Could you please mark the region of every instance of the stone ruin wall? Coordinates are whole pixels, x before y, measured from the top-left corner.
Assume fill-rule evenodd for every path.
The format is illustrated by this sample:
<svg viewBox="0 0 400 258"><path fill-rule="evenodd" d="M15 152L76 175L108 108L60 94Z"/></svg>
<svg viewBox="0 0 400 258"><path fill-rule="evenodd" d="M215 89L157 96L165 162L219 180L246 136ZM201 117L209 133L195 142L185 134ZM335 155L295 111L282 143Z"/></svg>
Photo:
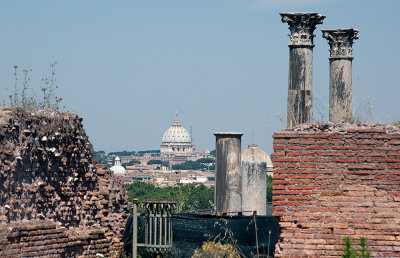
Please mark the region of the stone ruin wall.
<svg viewBox="0 0 400 258"><path fill-rule="evenodd" d="M400 128L390 125L327 125L303 125L274 133L274 177L273 194L274 216L279 217L280 238L275 251L275 257L311 256L316 257L341 256L344 250L343 237L350 236L358 245L360 237L364 237L373 257L400 257Z"/></svg>
<svg viewBox="0 0 400 258"><path fill-rule="evenodd" d="M81 118L71 114L46 110L30 113L18 108L0 108L0 115L0 227L0 256L32 256L45 255L66 256L83 255L94 256L98 253L109 255L119 246L122 233L128 213L128 198L125 188L106 166L95 164L92 153L93 149L83 128Z"/></svg>

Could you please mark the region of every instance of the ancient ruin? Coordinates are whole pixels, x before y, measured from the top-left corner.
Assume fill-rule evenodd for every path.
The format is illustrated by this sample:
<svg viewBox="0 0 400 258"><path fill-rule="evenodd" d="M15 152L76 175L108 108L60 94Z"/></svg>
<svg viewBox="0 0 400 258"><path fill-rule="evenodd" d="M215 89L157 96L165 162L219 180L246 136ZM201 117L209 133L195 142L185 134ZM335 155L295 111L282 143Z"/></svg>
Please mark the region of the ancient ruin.
<svg viewBox="0 0 400 258"><path fill-rule="evenodd" d="M289 68L288 91L287 114L287 127L292 127L298 124L312 122L312 57L314 44L312 39L316 36L313 33L317 25L323 23L325 16L317 13L281 13L282 22L289 24L289 28L291 32L290 36L289 51Z"/></svg>
<svg viewBox="0 0 400 258"><path fill-rule="evenodd" d="M353 58L352 53L352 47L354 40L358 39L358 30L352 29L337 29L333 30L322 30L323 37L327 39L330 46L330 55L329 59L330 63L329 106L329 121L336 123L350 122L353 116L352 111L352 62Z"/></svg>
<svg viewBox="0 0 400 258"><path fill-rule="evenodd" d="M0 227L1 237L0 256L5 257L26 256L75 256L85 255L94 256L98 254L108 255L117 254L126 218L128 214L128 197L123 186L105 165L96 165L92 155L93 149L82 126L82 119L75 115L51 110L42 110L31 113L19 108L0 108L0 153L1 157L0 170L1 203L0 208Z"/></svg>
<svg viewBox="0 0 400 258"><path fill-rule="evenodd" d="M216 213L228 213L235 214L240 213L242 208L241 183L241 137L244 133L222 132L217 132L213 134L216 136L216 172L215 195L214 200Z"/></svg>
<svg viewBox="0 0 400 258"><path fill-rule="evenodd" d="M269 156L256 145L252 144L246 149L242 152L241 159L242 168L241 179L242 207L242 211L243 215L248 216L252 215L255 211L257 215L261 215L263 216L267 215L266 205L267 201L266 192L266 188L267 164L270 160Z"/></svg>
<svg viewBox="0 0 400 258"><path fill-rule="evenodd" d="M360 237L364 237L373 257L391 257L398 256L400 252L400 213L400 129L392 125L359 125L327 123L323 125L304 124L297 127L284 130L274 133L274 176L273 195L274 215L278 218L281 232L279 242L276 246L275 257L287 257L293 255L314 256L339 256L343 254L343 237L350 236L358 245Z"/></svg>

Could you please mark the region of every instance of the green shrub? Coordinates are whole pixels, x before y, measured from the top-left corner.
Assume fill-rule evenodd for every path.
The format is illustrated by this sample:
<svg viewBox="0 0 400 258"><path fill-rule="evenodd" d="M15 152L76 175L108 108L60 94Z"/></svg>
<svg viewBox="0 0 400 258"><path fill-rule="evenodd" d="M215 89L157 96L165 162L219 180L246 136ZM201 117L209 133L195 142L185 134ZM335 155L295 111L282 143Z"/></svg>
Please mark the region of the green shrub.
<svg viewBox="0 0 400 258"><path fill-rule="evenodd" d="M227 243L225 244L220 243L222 242L217 242L207 241L209 242L204 242L201 248L196 249L192 257L195 258L205 257L210 258L233 258L240 257L239 255L233 246Z"/></svg>
<svg viewBox="0 0 400 258"><path fill-rule="evenodd" d="M369 258L370 256L370 251L369 253L368 248L366 245L366 239L363 237L360 238L360 247L358 250L354 249L354 248L351 243L351 238L349 237L345 237L344 240L345 249L345 253L341 256L344 258Z"/></svg>

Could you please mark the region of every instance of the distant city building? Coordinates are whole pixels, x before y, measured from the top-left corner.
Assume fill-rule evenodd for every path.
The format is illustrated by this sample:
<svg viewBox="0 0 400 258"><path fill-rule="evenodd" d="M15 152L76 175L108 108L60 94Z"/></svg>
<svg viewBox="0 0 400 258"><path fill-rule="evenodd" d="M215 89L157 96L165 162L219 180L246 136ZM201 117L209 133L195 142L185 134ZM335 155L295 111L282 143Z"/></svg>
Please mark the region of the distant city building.
<svg viewBox="0 0 400 258"><path fill-rule="evenodd" d="M200 155L202 158L206 158L213 157L210 153L210 152L205 146L202 151L201 153L200 151Z"/></svg>
<svg viewBox="0 0 400 258"><path fill-rule="evenodd" d="M181 163L199 156L199 153L195 152L195 147L192 143L190 135L184 127L183 129L177 113L172 125L173 126L166 130L162 138L162 142L160 146L160 156L163 161L168 161L172 164Z"/></svg>
<svg viewBox="0 0 400 258"><path fill-rule="evenodd" d="M109 169L114 172L115 175L124 176L126 175L126 170L122 165L121 167L121 162L119 157L117 156L114 161L114 166L113 166Z"/></svg>

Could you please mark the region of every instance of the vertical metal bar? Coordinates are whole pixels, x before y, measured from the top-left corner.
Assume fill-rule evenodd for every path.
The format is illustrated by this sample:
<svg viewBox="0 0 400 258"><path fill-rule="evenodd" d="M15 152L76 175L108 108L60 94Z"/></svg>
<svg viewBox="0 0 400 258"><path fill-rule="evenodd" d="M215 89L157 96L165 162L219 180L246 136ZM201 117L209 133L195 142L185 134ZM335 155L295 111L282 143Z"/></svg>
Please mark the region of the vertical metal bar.
<svg viewBox="0 0 400 258"><path fill-rule="evenodd" d="M148 217L149 218L148 214L146 214L145 227L145 245L148 245L149 240L148 239L149 235L148 233L149 225L149 221Z"/></svg>
<svg viewBox="0 0 400 258"><path fill-rule="evenodd" d="M133 209L132 208L133 216L133 223L132 240L132 256L133 258L137 258L137 223L137 202L134 202Z"/></svg>
<svg viewBox="0 0 400 258"><path fill-rule="evenodd" d="M172 245L172 225L171 214L168 214L169 226L169 236L170 234L169 240L169 244Z"/></svg>
<svg viewBox="0 0 400 258"><path fill-rule="evenodd" d="M157 213L155 213L154 222L154 245L157 245Z"/></svg>
<svg viewBox="0 0 400 258"><path fill-rule="evenodd" d="M149 243L147 244L152 245L152 225L153 227L152 223L153 225L152 218L152 212L150 208L150 211L148 215L149 227Z"/></svg>
<svg viewBox="0 0 400 258"><path fill-rule="evenodd" d="M167 245L167 221L166 214L164 214L164 219L163 217L164 223L164 245Z"/></svg>
<svg viewBox="0 0 400 258"><path fill-rule="evenodd" d="M163 234L162 235L163 222L162 224L163 220L163 215L164 214L160 213L159 222L159 245L162 246L162 236Z"/></svg>

